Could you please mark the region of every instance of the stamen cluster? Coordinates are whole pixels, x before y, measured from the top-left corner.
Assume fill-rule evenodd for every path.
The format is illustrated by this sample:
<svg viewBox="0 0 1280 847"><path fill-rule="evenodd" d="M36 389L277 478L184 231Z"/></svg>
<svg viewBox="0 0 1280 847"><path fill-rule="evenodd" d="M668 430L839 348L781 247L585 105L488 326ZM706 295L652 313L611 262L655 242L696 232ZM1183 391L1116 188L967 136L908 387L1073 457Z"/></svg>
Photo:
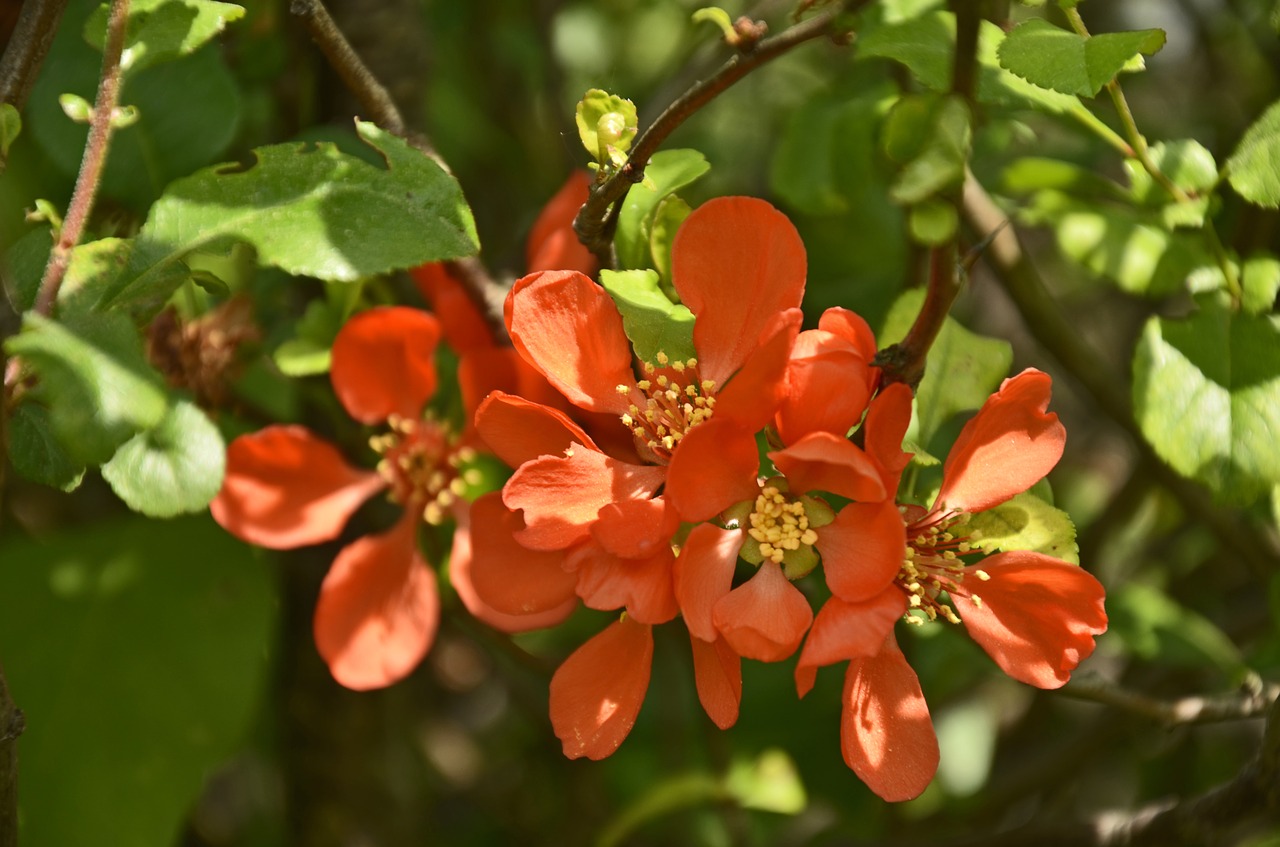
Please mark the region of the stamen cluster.
<svg viewBox="0 0 1280 847"><path fill-rule="evenodd" d="M645 377L639 380L634 387L644 398L644 409L634 402L620 419L641 443L662 459L668 459L676 446L693 427L709 419L714 414L716 382L701 379L696 358L671 361L665 353L660 352L656 355L658 366L648 363L643 366ZM633 387L621 384L616 387L619 394L627 395L633 392Z"/></svg>
<svg viewBox="0 0 1280 847"><path fill-rule="evenodd" d="M953 608L938 598L943 591L951 594L960 593L979 605L981 598L962 585L966 577L965 564L960 557L974 551L973 541L979 536L976 530L970 530L962 535L958 533L967 522L967 515L961 512L936 517L928 523L910 526L903 563L896 581L907 594L911 610L920 610L924 616L908 614L905 621L918 625L941 618L953 624L962 623ZM983 570L970 571L982 581L990 578Z"/></svg>
<svg viewBox="0 0 1280 847"><path fill-rule="evenodd" d="M433 526L442 523L450 508L465 491L468 484L477 482L477 471L463 469L463 465L475 458L475 451L471 447L458 446L452 434L446 426L432 419L411 419L393 415L387 420L392 432L370 437L370 445L381 457L376 470L389 483L389 499L410 508L421 509L424 520Z"/></svg>
<svg viewBox="0 0 1280 847"><path fill-rule="evenodd" d="M803 502L789 500L777 487L769 486L762 489L755 502L755 508L749 516L748 535L758 543L761 557L781 564L786 552L799 550L802 544L810 547L819 539L816 531L811 527Z"/></svg>

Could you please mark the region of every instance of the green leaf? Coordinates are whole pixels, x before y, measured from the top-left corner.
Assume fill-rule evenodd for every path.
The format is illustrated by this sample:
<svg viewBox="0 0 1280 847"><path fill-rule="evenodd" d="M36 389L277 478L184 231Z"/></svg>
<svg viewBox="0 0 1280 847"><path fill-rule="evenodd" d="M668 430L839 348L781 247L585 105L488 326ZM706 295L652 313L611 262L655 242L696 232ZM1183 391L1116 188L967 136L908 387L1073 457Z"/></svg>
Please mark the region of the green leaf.
<svg viewBox="0 0 1280 847"><path fill-rule="evenodd" d="M1133 57L1141 54L1152 55L1164 46L1166 34L1160 29L1108 33L1087 37L1058 27L1041 18L1033 18L1015 27L999 47L998 57L1002 67L1037 86L1068 94L1092 97L1118 74Z"/></svg>
<svg viewBox="0 0 1280 847"><path fill-rule="evenodd" d="M22 127L22 120L18 109L11 103L0 103L0 158L7 157L12 143L20 134Z"/></svg>
<svg viewBox="0 0 1280 847"><path fill-rule="evenodd" d="M784 750L774 748L765 750L755 759L736 759L731 765L724 784L727 792L743 808L767 811L779 814L797 815L807 807L807 795L794 761Z"/></svg>
<svg viewBox="0 0 1280 847"><path fill-rule="evenodd" d="M1024 157L1011 161L1002 171L1002 184L1005 190L1015 194L1027 194L1048 189L1059 191L1077 198L1091 198L1113 200L1129 199L1130 194L1123 187L1092 170L1070 162L1040 157Z"/></svg>
<svg viewBox="0 0 1280 847"><path fill-rule="evenodd" d="M167 401L157 375L146 362L138 336L128 318L118 313L79 320L64 325L29 311L24 317L23 331L6 342L8 354L21 357L40 375L39 397L51 409L51 419L57 439L73 462L97 465L110 457L118 446L138 432L156 426L164 415Z"/></svg>
<svg viewBox="0 0 1280 847"><path fill-rule="evenodd" d="M603 269L600 274L602 285L611 296L623 318L624 328L638 356L642 361L654 363L658 352L663 352L673 360L685 360L697 356L693 344L694 317L687 307L672 303L660 289L657 273L651 270L608 271Z"/></svg>
<svg viewBox="0 0 1280 847"><path fill-rule="evenodd" d="M276 600L272 570L206 516L165 522L138 519L78 525L74 532L54 533L41 542L16 540L11 532L0 546L0 649L8 682L28 717L28 732L22 736L21 811L23 843L46 845L96 844L105 840L118 845L181 844L182 830L206 781L242 744L261 707L274 648ZM76 797L75 814L67 814L67 800Z"/></svg>
<svg viewBox="0 0 1280 847"><path fill-rule="evenodd" d="M357 131L365 142L383 154L387 167L376 167L340 152L333 144L320 144L312 151L291 143L257 149L257 164L247 169L224 166L209 168L172 184L153 207L138 236L130 264L117 283L103 297L98 307L167 295L175 287L164 278L173 265L190 252L241 240L257 248L259 262L294 274L344 282L429 262L473 255L479 248L473 220L457 182L430 158L370 123L357 122Z"/></svg>
<svg viewBox="0 0 1280 847"><path fill-rule="evenodd" d="M687 202L675 195L670 195L662 200L654 213L650 229L650 242L649 249L664 292L674 296L674 289L671 284L673 271L672 252L674 239L680 227L692 210Z"/></svg>
<svg viewBox="0 0 1280 847"><path fill-rule="evenodd" d="M1108 592L1107 603L1109 630L1115 633L1133 654L1145 660L1193 668L1203 668L1207 662L1217 667L1227 676L1235 676L1245 670L1240 652L1233 642L1211 621L1179 603L1157 588L1139 583L1130 583Z"/></svg>
<svg viewBox="0 0 1280 847"><path fill-rule="evenodd" d="M916 393L917 410L915 438L925 446L942 425L957 412L979 409L1008 373L1012 360L1012 347L1007 341L975 335L949 316L929 351L925 373ZM903 293L894 304L878 337L885 344L901 341L919 313L925 294L924 289L913 289Z"/></svg>
<svg viewBox="0 0 1280 847"><path fill-rule="evenodd" d="M1186 202L1176 202L1166 190L1156 182L1136 159L1125 160L1125 168L1129 175L1132 199L1139 204L1160 209L1162 220L1168 229L1178 226L1201 227L1208 212L1212 191L1218 180L1218 168L1213 156L1205 147L1195 140L1188 139L1157 143L1151 146L1149 154L1156 167L1193 199Z"/></svg>
<svg viewBox="0 0 1280 847"><path fill-rule="evenodd" d="M928 246L935 246L943 244L954 238L958 228L958 214L954 206L948 202L936 200L927 200L911 208L909 219L909 227L912 238L918 243Z"/></svg>
<svg viewBox="0 0 1280 847"><path fill-rule="evenodd" d="M905 166L890 190L890 197L896 202L909 205L921 202L938 193L962 183L970 151L972 135L968 107L960 97L948 96L942 99L933 113L923 136L924 141L918 153Z"/></svg>
<svg viewBox="0 0 1280 847"><path fill-rule="evenodd" d="M1164 461L1180 473L1204 483L1224 502L1247 504L1266 494L1280 479L1280 444L1274 435L1280 431L1280 328L1275 317L1235 314L1215 296L1198 297L1199 310L1187 319L1150 318L1145 327L1134 357L1134 400L1136 416L1145 437Z"/></svg>
<svg viewBox="0 0 1280 847"><path fill-rule="evenodd" d="M626 153L638 130L638 116L633 102L599 89L589 89L576 107L575 120L581 141L589 154L600 164L611 164L619 168L626 160Z"/></svg>
<svg viewBox="0 0 1280 847"><path fill-rule="evenodd" d="M1274 310L1277 296L1280 291L1280 259L1270 254L1256 254L1246 259L1243 265L1241 277L1243 291L1242 306L1248 314L1265 314Z"/></svg>
<svg viewBox="0 0 1280 847"><path fill-rule="evenodd" d="M1032 493L1027 492L1018 495L1002 504L972 516L968 523L968 531L976 531L973 546L990 553L999 550L1026 550L1040 553L1078 565L1079 561L1075 527L1069 516Z"/></svg>
<svg viewBox="0 0 1280 847"><path fill-rule="evenodd" d="M1255 204L1269 208L1280 208L1280 100L1271 105L1255 123L1250 126L1227 162L1228 177L1232 186L1241 197Z"/></svg>
<svg viewBox="0 0 1280 847"><path fill-rule="evenodd" d="M121 58L121 68L127 73L190 54L219 34L227 24L243 17L246 11L241 6L209 0L132 0L129 8L124 49ZM108 16L108 6L103 4L88 18L84 30L84 38L98 50L103 50Z"/></svg>
<svg viewBox="0 0 1280 847"><path fill-rule="evenodd" d="M71 492L80 485L85 469L84 465L70 458L53 432L47 411L41 406L31 403L24 403L18 406L9 422L9 456L14 468L21 476L38 483Z"/></svg>
<svg viewBox="0 0 1280 847"><path fill-rule="evenodd" d="M638 183L629 189L620 211L615 243L620 269L654 267L655 255L650 252L653 218L659 204L668 196L692 183L709 171L710 165L700 151L688 149L658 151L645 169L646 183Z"/></svg>
<svg viewBox="0 0 1280 847"><path fill-rule="evenodd" d="M102 468L103 476L118 496L132 509L152 517L167 518L186 512L196 512L205 508L221 488L225 466L225 446L218 430L199 408L185 400L174 404L156 427L136 435L124 444Z"/></svg>

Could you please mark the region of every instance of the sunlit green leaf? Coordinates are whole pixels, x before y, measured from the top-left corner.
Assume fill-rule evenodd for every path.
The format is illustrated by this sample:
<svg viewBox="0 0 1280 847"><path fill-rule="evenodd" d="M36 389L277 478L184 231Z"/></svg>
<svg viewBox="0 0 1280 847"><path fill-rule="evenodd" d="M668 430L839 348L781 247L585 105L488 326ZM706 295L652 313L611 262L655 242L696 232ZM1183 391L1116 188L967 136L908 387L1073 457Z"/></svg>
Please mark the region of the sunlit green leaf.
<svg viewBox="0 0 1280 847"><path fill-rule="evenodd" d="M1242 267L1241 280L1243 292L1242 305L1246 312L1253 314L1264 314L1272 311L1275 307L1277 295L1280 291L1280 259L1270 254L1257 254L1246 259Z"/></svg>
<svg viewBox="0 0 1280 847"><path fill-rule="evenodd" d="M1241 196L1253 203L1269 208L1280 208L1280 100L1271 105L1245 133L1227 163L1228 176L1232 186Z"/></svg>
<svg viewBox="0 0 1280 847"><path fill-rule="evenodd" d="M651 270L609 271L605 270L600 273L602 285L611 296L622 316L625 330L641 360L654 364L658 352L663 352L673 360L684 360L696 356L693 344L693 316L687 307L672 303L660 289L657 273Z"/></svg>
<svg viewBox="0 0 1280 847"><path fill-rule="evenodd" d="M650 252L664 292L670 293L674 291L671 284L673 270L672 265L672 250L675 237L680 227L692 210L688 203L678 196L670 195L661 201L654 213L650 229Z"/></svg>
<svg viewBox="0 0 1280 847"><path fill-rule="evenodd" d="M976 531L973 546L988 552L1000 550L1029 550L1077 564L1079 560L1075 526L1069 516L1032 493L1021 493L1002 504L972 516L968 523L968 528Z"/></svg>
<svg viewBox="0 0 1280 847"><path fill-rule="evenodd" d="M947 242L954 238L958 229L959 217L954 205L945 201L927 200L911 208L909 216L909 226L912 238L918 243L928 246L936 246Z"/></svg>
<svg viewBox="0 0 1280 847"><path fill-rule="evenodd" d="M243 17L245 10L242 6L210 0L131 0L126 28L125 46L121 56L121 67L126 73L192 53L221 32L227 24ZM108 6L103 4L89 18L84 27L85 39L100 51L103 47L108 19Z"/></svg>
<svg viewBox="0 0 1280 847"><path fill-rule="evenodd" d="M171 406L165 416L156 427L138 434L124 444L102 468L102 474L118 496L132 509L152 517L168 517L204 509L221 488L225 464L225 446L218 430L199 408L186 401L179 401Z"/></svg>
<svg viewBox="0 0 1280 847"><path fill-rule="evenodd" d="M1237 314L1213 295L1196 298L1200 309L1186 319L1152 317L1145 326L1134 357L1134 402L1137 419L1146 438L1166 462L1180 473L1206 484L1223 502L1248 503L1268 492L1280 479L1280 444L1274 435L1280 431L1280 328L1275 317Z"/></svg>
<svg viewBox="0 0 1280 847"><path fill-rule="evenodd" d="M725 778L725 789L744 808L755 809L782 814L798 814L807 806L807 794L795 764L785 751L778 749L764 750L755 760L739 760L734 762Z"/></svg>
<svg viewBox="0 0 1280 847"><path fill-rule="evenodd" d="M638 130L637 112L632 101L599 89L590 89L576 106L575 119L581 142L598 164L610 164L620 167L626 160L626 154Z"/></svg>
<svg viewBox="0 0 1280 847"><path fill-rule="evenodd" d="M655 257L650 254L650 246L654 213L665 198L698 179L711 168L702 152L688 149L677 149L657 152L645 169L646 181L652 185L636 184L629 189L620 212L615 242L620 269L652 267Z"/></svg>
<svg viewBox="0 0 1280 847"><path fill-rule="evenodd" d="M99 304L102 308L112 303L154 297L156 289L171 291L173 286L162 281L168 269L188 253L236 241L247 241L257 249L259 261L293 274L345 282L423 263L475 254L478 248L473 219L456 181L428 157L373 125L361 122L356 125L361 138L384 155L387 167L381 169L342 153L333 145L322 144L312 151L290 143L257 149L257 163L248 169L215 166L172 184L152 209L138 237L128 268Z"/></svg>
<svg viewBox="0 0 1280 847"><path fill-rule="evenodd" d="M1162 209L1162 219L1169 228L1176 226L1201 226L1209 208L1210 195L1218 180L1218 168L1213 156L1205 147L1195 140L1189 139L1157 143L1151 146L1149 155L1156 168L1193 199L1177 203L1170 195L1143 167L1136 159L1126 160L1125 167L1129 175L1132 197L1137 203Z"/></svg>
<svg viewBox="0 0 1280 847"><path fill-rule="evenodd" d="M1124 32L1113 32L1087 37L1060 28L1041 18L1033 18L1015 27L1001 44L998 53L1001 66L1020 77L1038 86L1063 93L1091 97L1116 76L1132 58L1140 54L1152 55L1165 43L1165 33L1158 29Z"/></svg>

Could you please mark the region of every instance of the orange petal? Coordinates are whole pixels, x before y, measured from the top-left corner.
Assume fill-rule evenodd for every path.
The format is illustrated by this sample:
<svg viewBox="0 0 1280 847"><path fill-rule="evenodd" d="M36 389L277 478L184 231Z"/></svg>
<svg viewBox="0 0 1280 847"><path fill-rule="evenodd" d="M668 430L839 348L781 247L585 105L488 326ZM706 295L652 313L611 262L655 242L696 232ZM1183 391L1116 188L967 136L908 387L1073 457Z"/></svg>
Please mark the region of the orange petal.
<svg viewBox="0 0 1280 847"><path fill-rule="evenodd" d="M577 270L589 276L594 275L598 265L596 258L578 239L573 229L573 222L581 206L587 201L589 192L589 175L584 171L574 171L564 184L545 206L532 227L527 243L526 268L529 273L542 270Z"/></svg>
<svg viewBox="0 0 1280 847"><path fill-rule="evenodd" d="M806 256L800 236L787 217L763 200L745 197L722 197L707 201L686 218L673 242L673 283L680 297L695 315L694 341L703 375L721 385L746 361L766 325L779 312L800 306L805 284Z"/></svg>
<svg viewBox="0 0 1280 847"><path fill-rule="evenodd" d="M755 498L760 490L757 480L759 457L754 435L731 422L714 419L693 427L678 445L672 456L667 475L665 497L685 522L705 521L737 502Z"/></svg>
<svg viewBox="0 0 1280 847"><path fill-rule="evenodd" d="M512 510L523 509L526 528L515 535L521 545L535 550L561 550L587 538L601 508L611 503L629 499L648 499L663 483L665 467L632 465L606 456L595 450L575 444L567 456L545 456L522 464L508 481L503 490L504 503Z"/></svg>
<svg viewBox="0 0 1280 847"><path fill-rule="evenodd" d="M741 660L722 637L713 643L691 636L696 686L700 702L708 715L720 729L727 729L737 721L742 694Z"/></svg>
<svg viewBox="0 0 1280 847"><path fill-rule="evenodd" d="M631 345L624 332L621 318L611 298L602 288L580 273L564 271L544 271L527 276L517 281L507 299L507 324L515 348L574 404L584 409L624 414L632 401L616 391L618 384L634 385Z"/></svg>
<svg viewBox="0 0 1280 847"><path fill-rule="evenodd" d="M1097 579L1079 567L1032 551L1011 551L993 555L976 566L965 569L964 591L952 591L952 599L971 636L1009 676L1031 685L1046 689L1056 689L1068 681L1072 670L1095 650L1095 636L1106 630L1105 591ZM991 577L981 581L973 571L979 568ZM980 602L975 602L965 591L978 596Z"/></svg>
<svg viewBox="0 0 1280 847"><path fill-rule="evenodd" d="M209 507L213 517L221 526L244 541L275 549L288 549L336 539L350 517L364 501L387 485L378 474L351 468L334 447L300 426L275 425L235 439L228 448L223 486Z"/></svg>
<svg viewBox="0 0 1280 847"><path fill-rule="evenodd" d="M590 450L596 450L595 445L579 426L561 411L512 395L498 391L491 393L480 405L475 414L476 427L491 450L510 467L517 468L527 462L542 456L560 456L574 443L585 445Z"/></svg>
<svg viewBox="0 0 1280 847"><path fill-rule="evenodd" d="M792 655L799 646L814 617L806 597L786 579L777 563L766 561L752 578L715 603L713 610L713 622L736 653L744 657L766 662L780 661Z"/></svg>
<svg viewBox="0 0 1280 847"><path fill-rule="evenodd" d="M681 550L674 567L675 593L687 627L695 638L710 642L719 638L713 619L713 609L717 601L729 594L744 534L742 529L723 529L710 523L701 523L692 529Z"/></svg>
<svg viewBox="0 0 1280 847"><path fill-rule="evenodd" d="M1046 475L1062 456L1066 435L1057 415L1046 411L1050 399L1051 377L1039 371L1028 369L1006 380L962 430L949 454L943 469L943 482L934 509L950 508L979 512L999 504L1028 489Z"/></svg>
<svg viewBox="0 0 1280 847"><path fill-rule="evenodd" d="M477 499L464 514L455 533L454 556L449 570L456 586L458 574L465 570L476 595L483 604L504 615L526 616L552 612L558 613L574 606L576 577L563 568L564 553L532 551L518 544L513 536L524 527L521 518L503 505L500 492L490 492ZM479 533L471 533L472 525L480 528ZM459 553L465 554L465 560L459 560ZM459 535L464 546L460 548Z"/></svg>
<svg viewBox="0 0 1280 847"><path fill-rule="evenodd" d="M813 432L783 450L768 453L779 471L785 475L792 492L798 494L813 491L825 491L858 501L881 501L887 496L880 471L862 450L844 438L827 432Z"/></svg>
<svg viewBox="0 0 1280 847"><path fill-rule="evenodd" d="M860 423L867 408L876 371L850 342L836 335L820 330L810 330L799 334L787 370L787 395L777 414L777 427L784 444L792 444L811 432L823 431L844 438L854 426Z"/></svg>
<svg viewBox="0 0 1280 847"><path fill-rule="evenodd" d="M433 642L439 620L439 604L435 576L418 552L415 538L416 516L408 512L388 533L363 537L340 551L322 584L314 618L314 634L318 650L337 682L353 690L367 690L385 687L407 676L421 661Z"/></svg>
<svg viewBox="0 0 1280 847"><path fill-rule="evenodd" d="M608 504L600 509L596 521L590 530L601 547L617 556L634 559L652 556L662 551L670 552L672 539L679 526L679 517L673 509L668 508L665 498L658 497L651 499L624 500Z"/></svg>
<svg viewBox="0 0 1280 847"><path fill-rule="evenodd" d="M795 672L799 697L805 696L812 687L816 668L838 662L874 656L881 648L898 619L906 612L908 603L905 594L893 587L889 587L876 596L860 603L846 602L837 597L829 598L819 611L809 632Z"/></svg>
<svg viewBox="0 0 1280 847"><path fill-rule="evenodd" d="M893 383L881 390L871 402L864 427L866 452L881 469L885 479L886 490L890 493L897 492L899 476L910 460L912 454L903 451L902 444L912 416L912 393L910 388L902 383Z"/></svg>
<svg viewBox="0 0 1280 847"><path fill-rule="evenodd" d="M639 623L658 624L671 620L678 614L672 572L674 557L669 547L644 559L621 558L592 543L577 546L569 555L568 567L577 573L577 592L587 607L603 610L625 609Z"/></svg>
<svg viewBox="0 0 1280 847"><path fill-rule="evenodd" d="M597 761L614 752L630 732L644 699L649 682L653 650L652 628L624 616L572 653L555 673L550 684L550 716L556 735L562 742L564 754L570 758L586 757Z"/></svg>
<svg viewBox="0 0 1280 847"><path fill-rule="evenodd" d="M842 749L846 763L871 790L886 801L897 802L912 799L922 793L934 776L939 759L939 751L929 712L916 676L890 634L878 655L852 661L846 673L841 724Z"/></svg>
<svg viewBox="0 0 1280 847"><path fill-rule="evenodd" d="M716 396L715 418L732 421L746 431L754 433L769 423L785 398L787 387L786 375L792 348L803 318L800 309L790 309L774 316L762 334L758 344L740 369Z"/></svg>
<svg viewBox="0 0 1280 847"><path fill-rule="evenodd" d="M840 307L831 307L824 311L819 320L819 329L831 333L844 339L868 362L872 361L878 352L874 334L869 325L861 316L854 312Z"/></svg>
<svg viewBox="0 0 1280 847"><path fill-rule="evenodd" d="M397 306L372 308L349 319L340 331L333 345L330 379L340 401L353 418L365 424L379 423L394 414L407 418L418 418L436 388L434 353L440 337L440 326L435 317L423 310Z"/></svg>
<svg viewBox="0 0 1280 847"><path fill-rule="evenodd" d="M449 273L443 263L430 263L412 269L410 273L419 291L440 321L443 337L456 354L462 355L478 349L492 349L494 345L493 330L478 306L461 283Z"/></svg>
<svg viewBox="0 0 1280 847"><path fill-rule="evenodd" d="M904 521L893 500L869 503L852 503L842 509L831 524L818 528L817 548L821 554L826 581L832 592L847 601L858 602L874 597L892 583L902 566L906 549L906 531Z"/></svg>

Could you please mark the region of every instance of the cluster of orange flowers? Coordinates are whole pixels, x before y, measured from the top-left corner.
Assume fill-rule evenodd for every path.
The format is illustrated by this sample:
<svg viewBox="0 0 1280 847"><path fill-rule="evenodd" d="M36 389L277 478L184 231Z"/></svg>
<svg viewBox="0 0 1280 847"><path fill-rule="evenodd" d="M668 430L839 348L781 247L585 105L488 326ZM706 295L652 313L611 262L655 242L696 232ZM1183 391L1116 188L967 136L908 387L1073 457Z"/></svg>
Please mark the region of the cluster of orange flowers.
<svg viewBox="0 0 1280 847"><path fill-rule="evenodd" d="M739 197L712 199L689 215L672 245L672 284L695 317L692 358L657 357L638 366L620 315L567 226L587 187L575 178L545 211L530 242L530 274L515 282L504 315L514 350L497 344L442 268L419 269L419 282L444 319L400 306L368 310L347 323L333 348L332 381L339 400L357 421L389 428L372 442L381 457L376 471L354 469L333 448L300 426L274 426L236 440L229 450L227 480L212 509L222 526L249 542L281 549L333 539L363 500L383 490L406 511L388 532L358 540L341 550L324 583L315 618L316 644L338 681L355 689L388 685L412 671L430 646L440 612L435 580L414 541L417 522L457 521L449 574L471 613L509 632L554 625L581 604L619 616L565 660L551 680L549 713L568 757L609 756L629 734L649 686L654 627L680 618L688 631L699 700L722 729L737 721L742 693L742 659L776 663L799 653L794 677L800 697L812 688L818 667L846 661L841 742L846 762L873 791L888 800L910 799L925 789L936 769L939 749L918 679L894 640L895 622L961 621L978 644L1012 677L1045 689L1063 685L1106 626L1102 586L1082 568L1040 553L1008 550L984 557L969 527L970 517L1024 492L1048 473L1061 457L1066 432L1049 406L1050 378L1031 369L1007 380L963 429L944 465L942 486L930 508L897 503L899 480L911 457L901 447L911 415L911 391L900 383L881 388L874 335L859 315L829 308L814 329L800 330L807 255L788 218L763 201ZM460 356L459 378L470 427L456 435L421 411L435 390L434 349L443 332ZM493 453L514 470L502 489L467 501L469 459L478 449ZM826 597L815 614L809 597Z"/></svg>

